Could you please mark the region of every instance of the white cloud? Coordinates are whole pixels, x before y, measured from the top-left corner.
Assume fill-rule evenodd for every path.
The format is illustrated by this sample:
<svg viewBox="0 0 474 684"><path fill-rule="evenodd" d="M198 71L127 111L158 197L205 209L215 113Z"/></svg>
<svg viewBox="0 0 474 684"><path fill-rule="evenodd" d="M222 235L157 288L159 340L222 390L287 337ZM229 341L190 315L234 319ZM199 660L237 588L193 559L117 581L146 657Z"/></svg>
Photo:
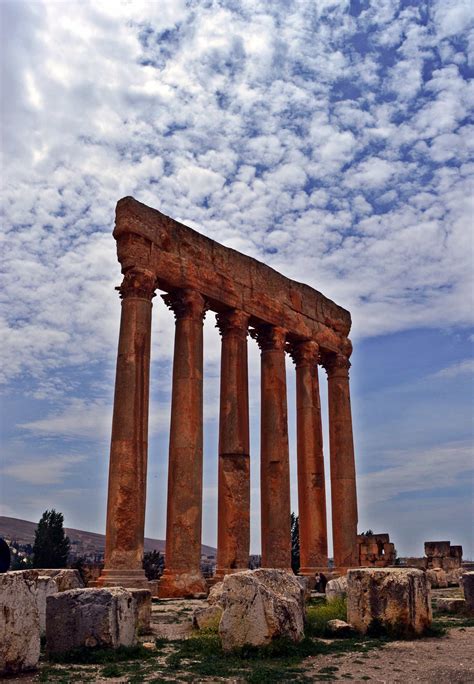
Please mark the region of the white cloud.
<svg viewBox="0 0 474 684"><path fill-rule="evenodd" d="M73 467L77 464L85 461L87 457L80 455L63 455L59 456L44 457L33 459L23 459L18 463L10 463L2 468L3 477L8 476L23 483L39 486L60 484L68 478L72 473Z"/></svg>
<svg viewBox="0 0 474 684"><path fill-rule="evenodd" d="M474 359L466 359L462 361L442 369L433 374L431 377L436 378L452 378L456 377L460 375L470 374L474 373Z"/></svg>
<svg viewBox="0 0 474 684"><path fill-rule="evenodd" d="M413 494L433 490L445 490L449 487L458 485L461 477L474 470L474 457L471 443L453 443L423 450L411 451L387 452L381 460L385 467L369 473L364 474L358 478L358 484L361 500L367 501L368 505L385 502L405 494Z"/></svg>

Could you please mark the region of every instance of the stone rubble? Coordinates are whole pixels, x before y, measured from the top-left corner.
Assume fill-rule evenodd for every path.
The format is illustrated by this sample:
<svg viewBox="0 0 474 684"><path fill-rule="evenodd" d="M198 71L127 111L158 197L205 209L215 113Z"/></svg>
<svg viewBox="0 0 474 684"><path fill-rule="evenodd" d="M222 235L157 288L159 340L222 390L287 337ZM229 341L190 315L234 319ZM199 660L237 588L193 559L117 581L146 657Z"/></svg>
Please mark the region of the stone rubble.
<svg viewBox="0 0 474 684"><path fill-rule="evenodd" d="M348 583L347 576L341 576L341 577L330 580L326 585L325 593L327 602L331 602L338 599L342 599L346 598L347 594L347 589Z"/></svg>

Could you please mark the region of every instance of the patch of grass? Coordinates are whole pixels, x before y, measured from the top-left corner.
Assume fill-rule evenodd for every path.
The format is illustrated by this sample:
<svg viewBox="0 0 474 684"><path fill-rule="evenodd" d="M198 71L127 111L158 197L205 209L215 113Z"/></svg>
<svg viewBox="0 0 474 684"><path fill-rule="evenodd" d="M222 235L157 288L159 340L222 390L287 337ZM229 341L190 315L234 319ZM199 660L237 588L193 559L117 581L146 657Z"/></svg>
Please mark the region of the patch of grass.
<svg viewBox="0 0 474 684"><path fill-rule="evenodd" d="M135 646L127 647L122 646L116 649L92 648L85 648L75 649L62 654L51 654L49 657L50 661L58 663L82 664L101 664L123 662L131 660L145 660L153 657L157 654L147 649L140 644Z"/></svg>
<svg viewBox="0 0 474 684"><path fill-rule="evenodd" d="M328 630L327 626L329 621L335 619L347 621L347 605L345 599L337 599L329 603L323 602L313 602L308 606L306 616L307 621L306 628L306 633L311 636L319 636L321 637L328 636Z"/></svg>
<svg viewBox="0 0 474 684"><path fill-rule="evenodd" d="M107 678L112 677L119 677L122 673L120 669L117 664L113 663L107 665L102 669L101 674L102 676Z"/></svg>

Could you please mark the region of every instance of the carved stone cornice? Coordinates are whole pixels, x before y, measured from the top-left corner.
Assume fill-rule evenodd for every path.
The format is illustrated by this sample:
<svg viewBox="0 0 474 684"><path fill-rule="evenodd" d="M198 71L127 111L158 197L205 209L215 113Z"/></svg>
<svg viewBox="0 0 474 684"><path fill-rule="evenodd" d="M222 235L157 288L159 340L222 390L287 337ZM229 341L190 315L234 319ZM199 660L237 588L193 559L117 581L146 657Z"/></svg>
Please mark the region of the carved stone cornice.
<svg viewBox="0 0 474 684"><path fill-rule="evenodd" d="M188 318L203 322L206 312L208 308L207 303L203 296L197 290L187 289L173 291L162 296L163 301L174 313L176 320Z"/></svg>
<svg viewBox="0 0 474 684"><path fill-rule="evenodd" d="M235 309L219 313L216 316L216 325L222 337L233 335L244 339L247 337L248 331L249 315L240 310Z"/></svg>
<svg viewBox="0 0 474 684"><path fill-rule="evenodd" d="M281 327L268 324L263 324L250 331L251 337L255 339L261 351L285 351L287 330Z"/></svg>
<svg viewBox="0 0 474 684"><path fill-rule="evenodd" d="M319 363L319 345L313 340L307 340L299 342L287 344L288 351L292 359L295 364L296 368L304 366L311 366L313 367Z"/></svg>
<svg viewBox="0 0 474 684"><path fill-rule="evenodd" d="M115 288L119 293L121 299L137 298L146 299L150 302L155 295L156 281L155 275L151 272L138 269L130 269L125 272L121 285Z"/></svg>
<svg viewBox="0 0 474 684"><path fill-rule="evenodd" d="M348 357L337 353L327 353L323 355L322 364L326 371L329 377L339 376L348 377L349 371L351 364Z"/></svg>

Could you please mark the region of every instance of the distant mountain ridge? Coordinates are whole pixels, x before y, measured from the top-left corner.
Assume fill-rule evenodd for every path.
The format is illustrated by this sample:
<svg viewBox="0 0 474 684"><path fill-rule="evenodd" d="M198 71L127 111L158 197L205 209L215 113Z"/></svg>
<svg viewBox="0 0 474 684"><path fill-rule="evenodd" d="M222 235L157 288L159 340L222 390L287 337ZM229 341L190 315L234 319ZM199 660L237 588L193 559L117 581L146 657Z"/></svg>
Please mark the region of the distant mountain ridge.
<svg viewBox="0 0 474 684"><path fill-rule="evenodd" d="M6 516L0 516L0 537L6 538L12 541L16 541L20 544L33 544L34 540L37 523L29 521ZM65 531L71 542L76 548L76 552L80 555L84 553L103 553L105 548L105 535L72 528L65 528ZM149 538L145 538L144 543L145 552L156 550L164 552L165 548L165 541ZM208 556L215 556L217 551L215 548L206 545L202 545L201 550L202 554Z"/></svg>

